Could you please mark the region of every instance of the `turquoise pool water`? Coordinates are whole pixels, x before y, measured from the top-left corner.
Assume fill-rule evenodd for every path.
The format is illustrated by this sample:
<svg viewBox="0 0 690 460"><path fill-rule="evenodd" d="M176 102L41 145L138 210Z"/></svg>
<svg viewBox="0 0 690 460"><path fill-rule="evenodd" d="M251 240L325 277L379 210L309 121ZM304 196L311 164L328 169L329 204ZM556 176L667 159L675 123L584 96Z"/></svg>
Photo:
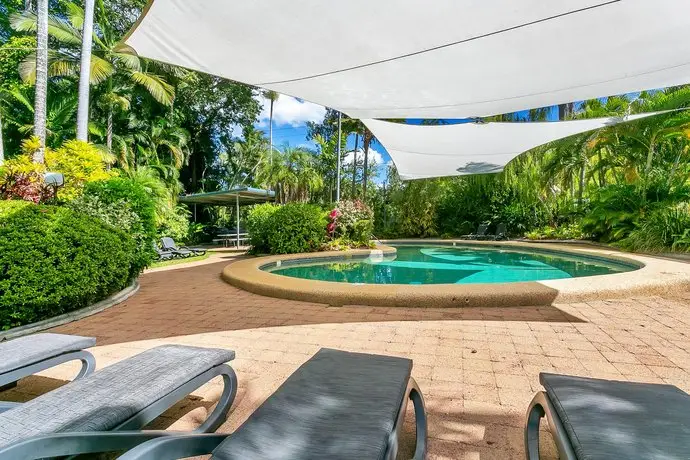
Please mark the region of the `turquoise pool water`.
<svg viewBox="0 0 690 460"><path fill-rule="evenodd" d="M397 256L390 258L374 258L352 261L329 261L269 268L270 272L281 275L307 279L349 283L386 284L445 284L500 283L558 279L601 275L631 271L637 267L625 264L578 256L572 256L562 253L556 254L488 248L440 246L397 246Z"/></svg>

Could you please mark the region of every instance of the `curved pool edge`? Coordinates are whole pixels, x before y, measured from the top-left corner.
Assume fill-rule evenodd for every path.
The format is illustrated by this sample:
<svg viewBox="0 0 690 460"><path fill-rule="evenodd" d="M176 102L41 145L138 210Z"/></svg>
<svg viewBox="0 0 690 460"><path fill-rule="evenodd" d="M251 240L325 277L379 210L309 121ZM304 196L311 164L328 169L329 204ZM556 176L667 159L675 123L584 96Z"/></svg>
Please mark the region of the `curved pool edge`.
<svg viewBox="0 0 690 460"><path fill-rule="evenodd" d="M285 299L327 304L334 306L353 305L396 307L422 307L441 308L530 306L577 302L646 295L664 295L690 291L690 264L594 247L509 241L499 242L452 240L406 240L385 240L375 249L340 251L260 257L237 261L224 267L221 275L223 280L236 287L261 295ZM281 261L366 258L372 254L392 255L396 250L386 244L449 245L453 244L465 246L488 246L577 255L610 260L638 266L638 270L615 274L544 281L486 284L385 285L340 283L288 277L265 271L261 268Z"/></svg>

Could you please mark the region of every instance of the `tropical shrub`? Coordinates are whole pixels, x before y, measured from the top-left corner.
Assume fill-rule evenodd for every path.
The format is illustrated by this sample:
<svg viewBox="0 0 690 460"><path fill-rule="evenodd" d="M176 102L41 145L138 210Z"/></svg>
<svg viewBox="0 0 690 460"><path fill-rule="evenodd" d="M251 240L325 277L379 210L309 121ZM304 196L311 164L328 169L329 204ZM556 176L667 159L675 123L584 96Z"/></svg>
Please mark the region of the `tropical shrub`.
<svg viewBox="0 0 690 460"><path fill-rule="evenodd" d="M253 207L249 212L246 223L249 235L251 248L253 253L271 253L268 240L269 230L269 221L280 206L270 203L264 203Z"/></svg>
<svg viewBox="0 0 690 460"><path fill-rule="evenodd" d="M576 223L568 224L555 227L549 226L544 227L530 231L525 234L525 238L532 240L554 239L565 240L582 240L587 238L587 236L582 230L581 226Z"/></svg>
<svg viewBox="0 0 690 460"><path fill-rule="evenodd" d="M45 167L39 164L33 163L28 155L21 155L15 158L7 160L4 165L0 168L0 199L8 200L23 200L38 203L48 201L54 197L54 189L46 185L44 179Z"/></svg>
<svg viewBox="0 0 690 460"><path fill-rule="evenodd" d="M64 176L64 186L60 187L58 194L60 199L69 201L80 195L85 184L89 182L105 180L114 176L116 172L107 170L103 154L93 145L79 140L69 140L55 150L47 149L45 158L47 170L51 172L61 172Z"/></svg>
<svg viewBox="0 0 690 460"><path fill-rule="evenodd" d="M318 206L300 203L289 203L279 208L267 219L266 224L267 233L266 237L270 254L284 254L316 251L320 248L326 237L326 221L324 213Z"/></svg>
<svg viewBox="0 0 690 460"><path fill-rule="evenodd" d="M130 267L135 257L135 243L127 233L109 226L100 220L65 207L38 205L24 201L1 201L0 206L0 329L5 329L41 320L92 304L124 288L131 279Z"/></svg>
<svg viewBox="0 0 690 460"><path fill-rule="evenodd" d="M133 237L136 243L137 253L131 267L130 277L134 278L153 261L155 254L153 248L153 244L156 238L156 228L154 203L143 187L138 183L129 179L116 177L103 181L86 183L84 190L84 196L97 198L99 202L107 206L127 208L137 216L136 220L128 224L121 221L116 227L124 230ZM86 207L83 211L88 212Z"/></svg>
<svg viewBox="0 0 690 460"><path fill-rule="evenodd" d="M185 206L179 205L172 208L167 209L162 216L158 219L157 230L158 237L171 237L177 242L188 242L192 228L189 221L190 213Z"/></svg>
<svg viewBox="0 0 690 460"><path fill-rule="evenodd" d="M621 247L629 250L651 252L661 252L670 249L683 250L683 238L690 228L690 203L684 202L668 207L662 207L655 209L642 219L638 227L631 231L628 237L620 242Z"/></svg>
<svg viewBox="0 0 690 460"><path fill-rule="evenodd" d="M359 200L353 201L342 201L328 214L329 222L326 228L331 239L341 238L352 242L354 246L368 245L370 239L373 232L373 225L374 213L368 206Z"/></svg>

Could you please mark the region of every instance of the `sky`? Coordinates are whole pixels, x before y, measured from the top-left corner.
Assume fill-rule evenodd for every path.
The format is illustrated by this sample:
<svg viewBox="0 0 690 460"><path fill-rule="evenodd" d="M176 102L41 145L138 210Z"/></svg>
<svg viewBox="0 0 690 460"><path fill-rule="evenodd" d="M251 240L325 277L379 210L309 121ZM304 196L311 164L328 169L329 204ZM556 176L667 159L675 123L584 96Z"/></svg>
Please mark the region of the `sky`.
<svg viewBox="0 0 690 460"><path fill-rule="evenodd" d="M274 104L273 131L273 145L280 149L287 145L294 147L304 146L311 148L317 147L314 143L306 139L307 129L307 122L322 122L327 110L322 106L294 98L289 96L281 95ZM375 182L382 183L386 177L386 169L391 160L384 147L377 142L371 146L369 152L370 158L374 158L377 165L377 171L372 176ZM270 102L262 97L262 110L256 128L265 132L268 138L269 126ZM353 151L355 142L355 135L350 135L342 152ZM344 155L344 164L351 163L352 159L352 153ZM359 144L361 148L361 138Z"/></svg>

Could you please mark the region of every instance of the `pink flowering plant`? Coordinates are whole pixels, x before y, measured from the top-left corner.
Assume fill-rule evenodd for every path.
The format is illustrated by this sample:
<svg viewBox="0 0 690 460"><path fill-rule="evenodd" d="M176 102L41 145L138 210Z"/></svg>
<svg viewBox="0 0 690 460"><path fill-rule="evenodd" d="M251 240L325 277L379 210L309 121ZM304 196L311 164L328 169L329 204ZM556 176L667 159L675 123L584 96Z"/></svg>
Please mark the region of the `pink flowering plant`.
<svg viewBox="0 0 690 460"><path fill-rule="evenodd" d="M373 225L373 211L365 204L359 200L352 201L341 201L328 215L327 231L332 240L340 239L343 242L352 242L343 246L357 246L368 245Z"/></svg>

